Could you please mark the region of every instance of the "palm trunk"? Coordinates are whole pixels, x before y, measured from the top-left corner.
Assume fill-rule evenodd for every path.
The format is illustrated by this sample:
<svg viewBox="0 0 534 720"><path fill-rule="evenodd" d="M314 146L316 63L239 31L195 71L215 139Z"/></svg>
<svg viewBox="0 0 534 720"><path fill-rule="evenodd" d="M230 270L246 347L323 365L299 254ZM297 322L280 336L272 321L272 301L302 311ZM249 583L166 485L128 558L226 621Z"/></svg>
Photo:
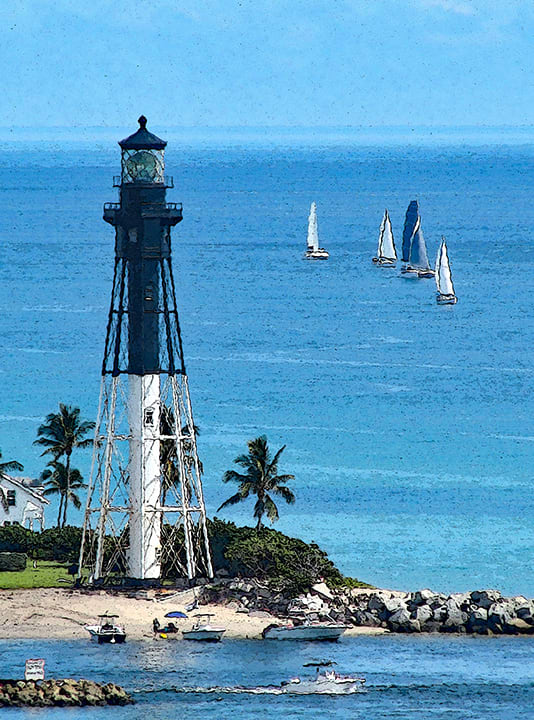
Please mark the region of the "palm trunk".
<svg viewBox="0 0 534 720"><path fill-rule="evenodd" d="M57 524L57 528L60 528L61 524L62 511L63 507L64 496L63 493L60 493L60 500L58 513Z"/></svg>
<svg viewBox="0 0 534 720"><path fill-rule="evenodd" d="M70 493L70 452L66 452L66 464L67 484L63 513L62 527L65 527L67 518L67 509Z"/></svg>

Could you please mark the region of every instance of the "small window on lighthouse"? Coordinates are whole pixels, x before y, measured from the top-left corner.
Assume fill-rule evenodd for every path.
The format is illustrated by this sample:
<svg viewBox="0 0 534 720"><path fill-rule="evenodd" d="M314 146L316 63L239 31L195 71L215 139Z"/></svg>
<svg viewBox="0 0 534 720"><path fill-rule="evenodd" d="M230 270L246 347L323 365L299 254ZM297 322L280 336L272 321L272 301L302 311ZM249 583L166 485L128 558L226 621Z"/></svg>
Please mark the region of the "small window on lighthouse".
<svg viewBox="0 0 534 720"><path fill-rule="evenodd" d="M154 410L151 408L146 408L145 411L144 422L145 426L153 426L154 424Z"/></svg>
<svg viewBox="0 0 534 720"><path fill-rule="evenodd" d="M137 241L137 229L135 228L131 228L128 233L129 239L132 243L136 243Z"/></svg>
<svg viewBox="0 0 534 720"><path fill-rule="evenodd" d="M145 289L145 301L149 301L149 302L153 300L153 287L152 285L148 285Z"/></svg>

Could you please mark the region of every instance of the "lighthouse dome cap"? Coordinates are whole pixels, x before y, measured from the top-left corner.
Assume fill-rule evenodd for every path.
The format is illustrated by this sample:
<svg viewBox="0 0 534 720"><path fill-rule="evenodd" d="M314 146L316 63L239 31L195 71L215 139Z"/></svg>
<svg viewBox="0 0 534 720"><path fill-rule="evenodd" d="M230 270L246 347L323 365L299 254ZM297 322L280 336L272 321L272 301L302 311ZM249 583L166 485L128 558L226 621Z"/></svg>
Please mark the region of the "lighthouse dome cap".
<svg viewBox="0 0 534 720"><path fill-rule="evenodd" d="M144 115L141 115L138 120L140 128L136 132L125 139L121 140L119 144L122 149L128 149L137 150L146 149L163 150L167 144L167 142L161 139L146 129L147 119Z"/></svg>

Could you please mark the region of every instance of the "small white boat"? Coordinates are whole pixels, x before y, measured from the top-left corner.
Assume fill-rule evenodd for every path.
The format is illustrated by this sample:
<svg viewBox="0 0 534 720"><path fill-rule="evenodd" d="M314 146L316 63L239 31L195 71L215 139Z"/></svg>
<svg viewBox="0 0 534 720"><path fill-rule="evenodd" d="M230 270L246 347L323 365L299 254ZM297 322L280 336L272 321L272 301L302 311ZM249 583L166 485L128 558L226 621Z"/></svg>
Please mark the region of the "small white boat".
<svg viewBox="0 0 534 720"><path fill-rule="evenodd" d="M314 678L293 678L289 681L281 684L281 691L288 694L317 694L340 695L352 694L360 692L365 692L365 678L340 675L333 670L321 670L329 666L333 663L308 663L304 667L316 667L316 674Z"/></svg>
<svg viewBox="0 0 534 720"><path fill-rule="evenodd" d="M266 627L262 632L263 639L282 640L330 641L337 641L347 628L345 625L333 622L313 622L305 620L302 624L295 625L291 622L283 625L279 624L272 624Z"/></svg>
<svg viewBox="0 0 534 720"><path fill-rule="evenodd" d="M212 614L204 613L195 615L197 619L190 630L186 631L182 631L182 635L185 640L190 640L208 642L219 642L226 631L226 628L218 626L211 625L210 618L215 616Z"/></svg>
<svg viewBox="0 0 534 720"><path fill-rule="evenodd" d="M415 278L429 278L434 277L434 270L430 267L424 238L421 227L420 217L417 218L410 242L410 246L408 264L401 268L401 273L404 277Z"/></svg>
<svg viewBox="0 0 534 720"><path fill-rule="evenodd" d="M115 620L119 616L106 613L98 617L98 624L83 626L89 632L91 640L100 644L120 644L125 642L126 638L126 633L124 627L116 623Z"/></svg>
<svg viewBox="0 0 534 720"><path fill-rule="evenodd" d="M316 203L312 201L308 221L307 250L304 257L311 259L328 259L329 253L323 248L319 248L318 237L318 233L317 214Z"/></svg>
<svg viewBox="0 0 534 720"><path fill-rule="evenodd" d="M456 304L458 299L455 294L445 238L443 236L436 260L435 275L437 290L436 300L438 304Z"/></svg>
<svg viewBox="0 0 534 720"><path fill-rule="evenodd" d="M380 228L379 235L377 254L378 255L371 260L380 267L394 267L397 259L397 254L394 241L391 223L387 209L386 208Z"/></svg>

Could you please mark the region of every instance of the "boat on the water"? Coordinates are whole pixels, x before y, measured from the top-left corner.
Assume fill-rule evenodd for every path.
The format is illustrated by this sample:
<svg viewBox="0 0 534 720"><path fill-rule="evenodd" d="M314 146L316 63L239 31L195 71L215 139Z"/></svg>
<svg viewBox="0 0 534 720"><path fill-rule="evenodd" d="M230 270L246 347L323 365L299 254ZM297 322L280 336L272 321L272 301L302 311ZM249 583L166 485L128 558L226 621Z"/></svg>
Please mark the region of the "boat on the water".
<svg viewBox="0 0 534 720"><path fill-rule="evenodd" d="M419 209L417 200L412 200L409 204L406 212L402 238L402 253L401 260L404 264L409 262L410 248L411 240L416 223L419 217Z"/></svg>
<svg viewBox="0 0 534 720"><path fill-rule="evenodd" d="M310 678L302 678L296 677L286 682L282 683L280 688L283 693L290 694L317 694L340 695L352 694L360 692L365 692L365 678L341 675L329 668L334 663L328 662L319 662L315 663L307 663L303 667L316 667L316 673L314 677Z"/></svg>
<svg viewBox="0 0 534 720"><path fill-rule="evenodd" d="M190 640L208 642L219 642L226 631L226 628L219 626L215 626L211 624L211 619L215 615L207 613L202 613L194 616L196 620L191 629L187 631L182 631L182 635L185 640Z"/></svg>
<svg viewBox="0 0 534 720"><path fill-rule="evenodd" d="M377 265L383 267L395 267L397 256L391 223L387 209L386 208L380 228L379 235L377 254L378 255L371 260Z"/></svg>
<svg viewBox="0 0 534 720"><path fill-rule="evenodd" d="M337 641L347 628L344 624L332 622L325 622L304 620L301 624L295 624L291 622L284 624L272 624L266 627L262 632L263 639L270 640L296 640L319 641Z"/></svg>
<svg viewBox="0 0 534 720"><path fill-rule="evenodd" d="M124 626L118 624L114 621L118 618L118 615L110 614L105 614L98 616L98 622L93 625L87 625L83 628L89 632L91 640L100 644L120 644L125 642L126 638L126 634Z"/></svg>
<svg viewBox="0 0 534 720"><path fill-rule="evenodd" d="M311 259L328 259L329 253L323 248L319 247L318 235L317 212L316 203L312 201L308 222L307 245L307 250L304 257Z"/></svg>
<svg viewBox="0 0 534 720"><path fill-rule="evenodd" d="M408 264L401 269L401 273L406 277L421 278L429 278L434 277L434 270L430 267L424 238L421 227L420 216L416 221L410 242L410 247L408 260Z"/></svg>
<svg viewBox="0 0 534 720"><path fill-rule="evenodd" d="M436 299L438 304L456 304L458 299L455 293L452 277L446 242L443 236L441 242L436 261L435 275L437 290Z"/></svg>

